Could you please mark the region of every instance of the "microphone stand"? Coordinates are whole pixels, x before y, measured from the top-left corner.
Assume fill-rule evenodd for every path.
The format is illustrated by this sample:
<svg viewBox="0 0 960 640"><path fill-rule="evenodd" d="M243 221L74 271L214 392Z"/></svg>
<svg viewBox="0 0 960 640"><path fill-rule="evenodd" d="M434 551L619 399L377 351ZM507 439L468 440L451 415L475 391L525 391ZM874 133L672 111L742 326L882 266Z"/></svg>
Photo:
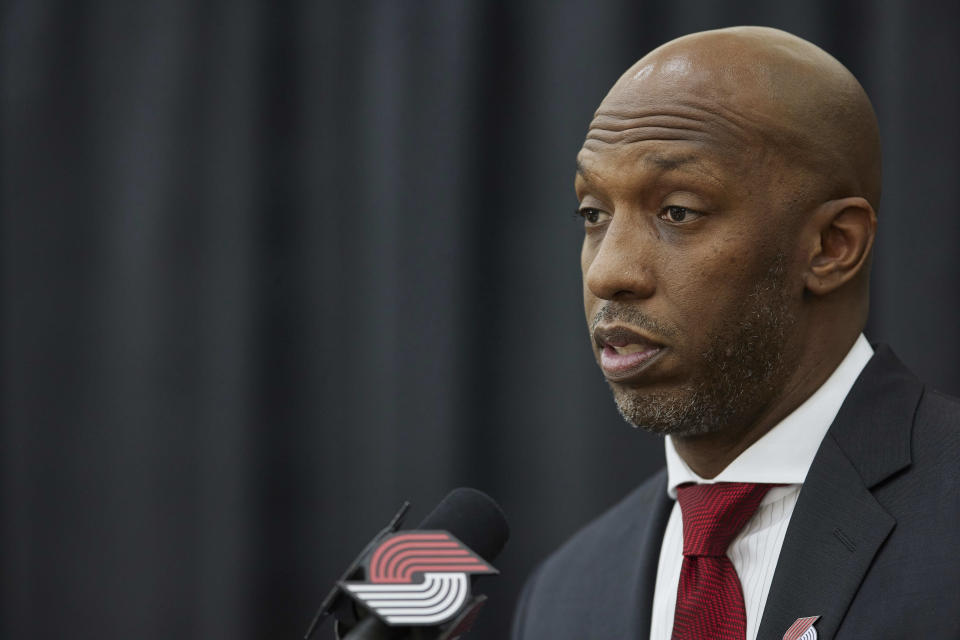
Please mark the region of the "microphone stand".
<svg viewBox="0 0 960 640"><path fill-rule="evenodd" d="M409 502L405 501L386 527L380 531L360 553L348 567L339 580L324 599L315 615L304 636L304 640L309 640L318 626L335 610L343 608L344 598L339 583L362 576L362 563L366 557L385 537L396 532L402 524L411 506Z"/></svg>

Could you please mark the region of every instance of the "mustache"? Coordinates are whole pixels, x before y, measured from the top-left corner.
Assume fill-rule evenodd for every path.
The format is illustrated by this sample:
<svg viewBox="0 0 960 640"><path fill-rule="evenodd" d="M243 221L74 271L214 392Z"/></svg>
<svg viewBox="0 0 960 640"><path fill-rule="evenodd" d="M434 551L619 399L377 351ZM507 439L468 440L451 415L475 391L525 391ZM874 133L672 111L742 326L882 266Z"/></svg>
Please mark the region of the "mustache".
<svg viewBox="0 0 960 640"><path fill-rule="evenodd" d="M611 324L618 321L646 331L655 336L666 338L674 338L677 334L677 330L654 319L637 308L612 302L608 302L595 314L590 323L590 332L592 336L600 323Z"/></svg>

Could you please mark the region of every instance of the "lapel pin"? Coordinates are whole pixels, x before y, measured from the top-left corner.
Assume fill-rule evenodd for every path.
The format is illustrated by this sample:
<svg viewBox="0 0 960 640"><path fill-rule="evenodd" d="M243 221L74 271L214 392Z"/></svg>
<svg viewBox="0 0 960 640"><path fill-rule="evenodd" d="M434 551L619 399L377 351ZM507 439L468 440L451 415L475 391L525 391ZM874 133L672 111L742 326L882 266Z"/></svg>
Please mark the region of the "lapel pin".
<svg viewBox="0 0 960 640"><path fill-rule="evenodd" d="M783 636L783 640L817 640L817 632L812 626L821 616L806 617L798 618Z"/></svg>

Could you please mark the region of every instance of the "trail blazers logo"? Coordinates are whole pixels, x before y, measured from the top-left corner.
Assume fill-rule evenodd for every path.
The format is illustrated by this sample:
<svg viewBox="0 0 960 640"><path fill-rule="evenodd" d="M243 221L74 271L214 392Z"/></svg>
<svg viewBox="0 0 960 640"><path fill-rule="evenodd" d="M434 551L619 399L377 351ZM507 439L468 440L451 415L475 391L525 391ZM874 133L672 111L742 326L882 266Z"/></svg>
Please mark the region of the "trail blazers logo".
<svg viewBox="0 0 960 640"><path fill-rule="evenodd" d="M469 598L470 592L469 574L489 574L498 572L452 535L444 531L412 531L396 533L385 539L373 552L367 562L367 582L341 582L341 586L390 625L432 625L442 623L456 616Z"/></svg>
<svg viewBox="0 0 960 640"><path fill-rule="evenodd" d="M817 640L817 632L813 625L821 616L808 617L798 618L796 622L791 626L783 636L783 640Z"/></svg>

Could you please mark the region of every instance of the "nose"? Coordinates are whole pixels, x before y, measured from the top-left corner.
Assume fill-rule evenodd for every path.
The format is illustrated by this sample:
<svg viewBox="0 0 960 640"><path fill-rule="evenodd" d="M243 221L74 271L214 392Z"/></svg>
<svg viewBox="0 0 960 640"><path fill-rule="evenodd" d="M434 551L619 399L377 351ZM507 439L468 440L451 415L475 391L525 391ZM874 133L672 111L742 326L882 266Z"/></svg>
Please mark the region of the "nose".
<svg viewBox="0 0 960 640"><path fill-rule="evenodd" d="M598 298L610 300L628 300L650 298L656 290L653 266L653 249L655 245L652 231L625 216L614 215L603 236L595 239L589 235L585 237L582 254L582 269L586 289Z"/></svg>

